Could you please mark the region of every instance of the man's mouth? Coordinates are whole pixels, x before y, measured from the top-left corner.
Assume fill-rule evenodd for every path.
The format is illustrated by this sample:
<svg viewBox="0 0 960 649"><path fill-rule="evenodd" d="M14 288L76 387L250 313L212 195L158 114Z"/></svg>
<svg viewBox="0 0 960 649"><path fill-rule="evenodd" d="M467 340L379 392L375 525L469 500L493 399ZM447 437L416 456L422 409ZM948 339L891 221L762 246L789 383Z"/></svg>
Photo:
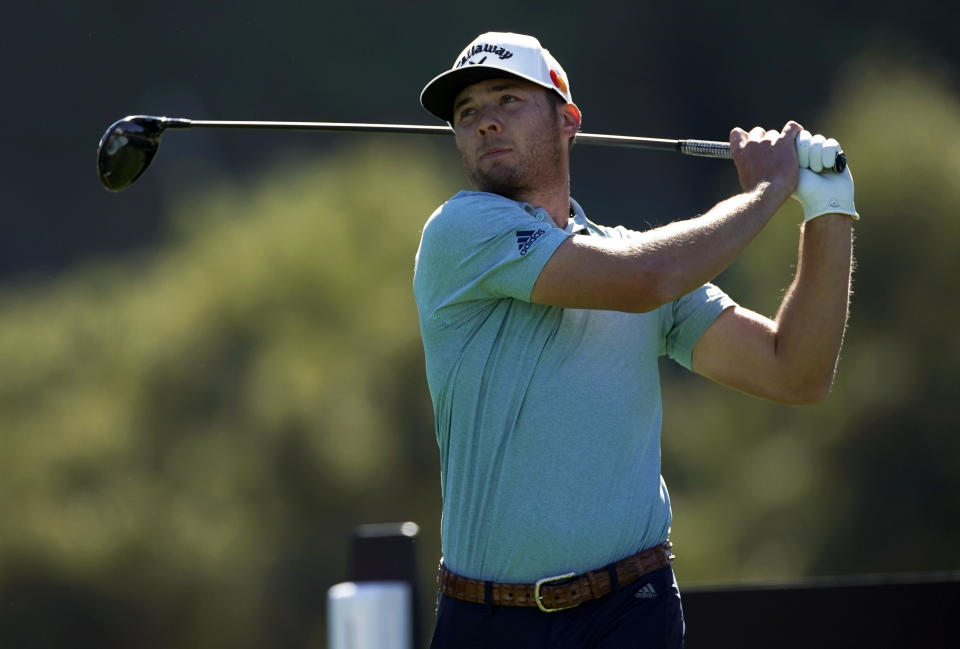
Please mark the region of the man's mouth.
<svg viewBox="0 0 960 649"><path fill-rule="evenodd" d="M498 157L511 151L510 147L502 146L494 146L482 150L480 157L480 159L488 159Z"/></svg>

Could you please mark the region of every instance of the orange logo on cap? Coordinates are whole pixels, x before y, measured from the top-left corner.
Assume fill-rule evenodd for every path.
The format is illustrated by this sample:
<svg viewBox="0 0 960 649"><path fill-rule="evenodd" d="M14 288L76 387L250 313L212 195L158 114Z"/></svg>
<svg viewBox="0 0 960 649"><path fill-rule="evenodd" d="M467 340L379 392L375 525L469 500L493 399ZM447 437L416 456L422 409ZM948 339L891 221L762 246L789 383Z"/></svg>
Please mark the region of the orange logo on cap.
<svg viewBox="0 0 960 649"><path fill-rule="evenodd" d="M567 95L568 91L567 86L565 82L555 70L550 70L550 77L555 86L563 93Z"/></svg>

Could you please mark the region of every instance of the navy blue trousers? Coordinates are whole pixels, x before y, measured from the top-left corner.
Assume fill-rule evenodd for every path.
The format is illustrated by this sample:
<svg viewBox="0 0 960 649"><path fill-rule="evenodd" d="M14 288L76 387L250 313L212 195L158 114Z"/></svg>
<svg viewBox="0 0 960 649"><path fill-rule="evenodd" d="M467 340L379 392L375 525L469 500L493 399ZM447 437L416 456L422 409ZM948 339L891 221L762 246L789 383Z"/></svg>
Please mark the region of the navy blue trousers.
<svg viewBox="0 0 960 649"><path fill-rule="evenodd" d="M604 597L564 611L545 613L536 608L497 606L470 603L439 595L436 626L430 649L615 649L639 648L648 649L682 649L685 628L679 590L672 570L669 566L647 575L636 582Z"/></svg>

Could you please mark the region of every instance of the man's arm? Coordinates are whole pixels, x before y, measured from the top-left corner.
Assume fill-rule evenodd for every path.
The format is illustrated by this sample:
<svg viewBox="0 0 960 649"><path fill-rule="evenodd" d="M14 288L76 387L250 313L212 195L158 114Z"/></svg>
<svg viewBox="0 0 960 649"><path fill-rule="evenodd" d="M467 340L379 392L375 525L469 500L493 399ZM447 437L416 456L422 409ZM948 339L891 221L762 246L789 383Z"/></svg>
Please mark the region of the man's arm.
<svg viewBox="0 0 960 649"><path fill-rule="evenodd" d="M781 132L755 128L749 134L738 128L731 132L731 144L744 192L720 203L704 215L648 231L640 239L614 240L575 236L560 245L541 272L531 294L531 302L565 307L617 310L632 312L649 311L684 295L712 279L726 268L761 230L796 187L798 174L795 140L802 127L795 122L789 122Z"/></svg>
<svg viewBox="0 0 960 649"><path fill-rule="evenodd" d="M731 131L731 147L744 193L720 203L705 215L648 232L638 241L613 241L574 236L559 247L541 273L531 295L531 301L567 307L641 311L651 310L681 296L713 278L735 259L794 190L806 213L797 272L774 321L737 306L726 311L709 327L693 350L692 369L727 386L773 400L790 403L812 403L824 399L831 386L847 319L852 259L853 182L848 169L844 174L821 176L807 170L798 176L797 137L803 127L790 121L780 133L757 127L748 133L738 128ZM814 158L809 134L804 132L804 157Z"/></svg>
<svg viewBox="0 0 960 649"><path fill-rule="evenodd" d="M571 237L559 246L541 272L530 296L532 302L570 308L616 310L630 312L647 312L686 294L707 282L725 269L763 228L785 199L782 191L767 184L721 202L704 215L645 232L641 237L625 240L580 236Z"/></svg>
<svg viewBox="0 0 960 649"><path fill-rule="evenodd" d="M847 320L852 262L852 218L843 214L827 214L805 223L801 235L798 265L795 277L781 304L774 321L739 307L729 308L710 326L693 349L692 364L694 371L727 386L761 397L785 403L816 403L826 398L831 386Z"/></svg>

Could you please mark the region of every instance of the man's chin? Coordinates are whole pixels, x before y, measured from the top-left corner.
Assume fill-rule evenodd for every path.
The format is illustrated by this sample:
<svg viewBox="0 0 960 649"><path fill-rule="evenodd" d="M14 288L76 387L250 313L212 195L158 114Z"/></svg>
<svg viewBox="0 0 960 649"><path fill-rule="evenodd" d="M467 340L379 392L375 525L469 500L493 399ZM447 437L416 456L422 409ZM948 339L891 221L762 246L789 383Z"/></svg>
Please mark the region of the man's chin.
<svg viewBox="0 0 960 649"><path fill-rule="evenodd" d="M512 197L522 190L522 185L513 170L501 169L498 169L487 172L479 172L473 175L473 183L479 191L494 193L508 197Z"/></svg>

